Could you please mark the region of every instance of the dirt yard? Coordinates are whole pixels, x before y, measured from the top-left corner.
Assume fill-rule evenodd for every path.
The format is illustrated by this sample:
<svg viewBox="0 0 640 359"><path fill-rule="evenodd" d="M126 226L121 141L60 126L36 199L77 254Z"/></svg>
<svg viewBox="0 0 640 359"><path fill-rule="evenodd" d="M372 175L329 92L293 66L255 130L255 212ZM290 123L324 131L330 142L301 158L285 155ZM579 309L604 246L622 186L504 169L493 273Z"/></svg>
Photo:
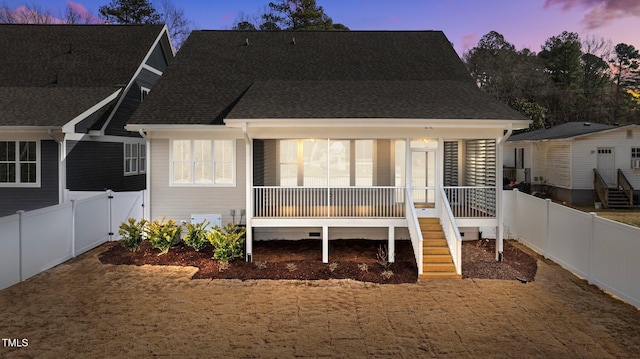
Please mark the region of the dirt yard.
<svg viewBox="0 0 640 359"><path fill-rule="evenodd" d="M4 337L0 353L1 358L105 358L183 357L244 358L314 358L318 357L349 358L479 357L484 358L625 358L640 357L640 311L609 296L551 262L538 258L536 280L525 284L512 280L465 279L457 280L421 280L413 284L374 284L346 280L310 281L212 280L190 279L198 269L192 267L140 266L101 264L97 256L113 244L108 244L0 292L0 336Z"/></svg>

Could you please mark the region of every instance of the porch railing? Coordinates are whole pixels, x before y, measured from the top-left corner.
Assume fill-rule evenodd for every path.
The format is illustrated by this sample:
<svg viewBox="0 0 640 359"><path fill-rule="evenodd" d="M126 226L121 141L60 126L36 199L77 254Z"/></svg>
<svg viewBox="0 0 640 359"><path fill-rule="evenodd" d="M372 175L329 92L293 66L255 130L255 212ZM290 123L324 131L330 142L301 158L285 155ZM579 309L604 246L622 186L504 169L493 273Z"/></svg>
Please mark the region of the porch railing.
<svg viewBox="0 0 640 359"><path fill-rule="evenodd" d="M617 172L617 183L619 188L624 192L626 196L629 201L630 206L633 207L633 199L634 189L633 187L622 171L622 170L618 169Z"/></svg>
<svg viewBox="0 0 640 359"><path fill-rule="evenodd" d="M496 187L445 187L444 190L454 216L458 218L494 218L496 215Z"/></svg>
<svg viewBox="0 0 640 359"><path fill-rule="evenodd" d="M440 196L442 196L442 212L440 216L442 228L449 247L456 271L457 274L462 274L462 241L452 208L447 198L447 194L444 189L440 189Z"/></svg>
<svg viewBox="0 0 640 359"><path fill-rule="evenodd" d="M274 218L283 217L368 217L403 218L405 214L404 206L405 198L404 187L297 187L263 186L254 188L254 216Z"/></svg>
<svg viewBox="0 0 640 359"><path fill-rule="evenodd" d="M604 180L600 174L597 169L594 168L594 188L597 198L599 198L605 209L609 206L608 196L609 192L607 183Z"/></svg>

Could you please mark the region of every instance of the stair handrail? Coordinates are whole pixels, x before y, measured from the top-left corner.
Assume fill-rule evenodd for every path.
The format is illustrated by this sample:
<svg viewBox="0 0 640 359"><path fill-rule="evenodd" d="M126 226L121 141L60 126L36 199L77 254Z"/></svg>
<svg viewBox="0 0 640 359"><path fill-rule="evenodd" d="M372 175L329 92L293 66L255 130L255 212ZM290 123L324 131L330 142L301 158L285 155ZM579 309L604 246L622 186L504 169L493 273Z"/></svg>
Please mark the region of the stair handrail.
<svg viewBox="0 0 640 359"><path fill-rule="evenodd" d="M599 198L605 208L609 206L608 196L609 192L609 189L606 183L595 167L594 170L594 189L598 198Z"/></svg>
<svg viewBox="0 0 640 359"><path fill-rule="evenodd" d="M620 168L617 171L617 182L618 188L621 188L629 200L630 206L634 207L633 206L633 199L634 189Z"/></svg>
<svg viewBox="0 0 640 359"><path fill-rule="evenodd" d="M462 241L459 229L456 223L455 218L444 188L440 188L440 194L442 206L442 211L440 218L442 227L454 264L457 275L462 275Z"/></svg>
<svg viewBox="0 0 640 359"><path fill-rule="evenodd" d="M416 212L413 201L411 191L408 186L405 189L405 215L407 220L407 224L413 248L419 275L423 273L423 237L419 225Z"/></svg>

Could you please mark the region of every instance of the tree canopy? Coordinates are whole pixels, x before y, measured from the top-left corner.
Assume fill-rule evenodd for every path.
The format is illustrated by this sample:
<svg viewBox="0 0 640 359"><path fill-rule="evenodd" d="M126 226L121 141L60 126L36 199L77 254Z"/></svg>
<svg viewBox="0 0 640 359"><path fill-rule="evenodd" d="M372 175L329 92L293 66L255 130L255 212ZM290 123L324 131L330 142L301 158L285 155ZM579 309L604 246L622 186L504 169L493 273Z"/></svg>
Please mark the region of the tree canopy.
<svg viewBox="0 0 640 359"><path fill-rule="evenodd" d="M323 7L318 5L315 0L279 0L275 2L270 2L265 10L253 19L243 14L241 14L233 29L236 30L263 30L267 31L288 30L337 30L348 31L349 29L345 25L333 22L332 18L325 13Z"/></svg>
<svg viewBox="0 0 640 359"><path fill-rule="evenodd" d="M499 33L491 31L480 39L477 46L464 53L463 59L480 88L497 99L526 115L534 121L530 129L559 124L570 121L584 121L617 124L640 123L640 53L632 45L618 44L613 51L610 41L591 37L582 42L577 33L565 32L547 39L538 54L526 48L519 51Z"/></svg>
<svg viewBox="0 0 640 359"><path fill-rule="evenodd" d="M152 4L146 0L113 0L107 5L99 6L99 13L106 23L121 24L152 24L160 22L162 15L158 13Z"/></svg>

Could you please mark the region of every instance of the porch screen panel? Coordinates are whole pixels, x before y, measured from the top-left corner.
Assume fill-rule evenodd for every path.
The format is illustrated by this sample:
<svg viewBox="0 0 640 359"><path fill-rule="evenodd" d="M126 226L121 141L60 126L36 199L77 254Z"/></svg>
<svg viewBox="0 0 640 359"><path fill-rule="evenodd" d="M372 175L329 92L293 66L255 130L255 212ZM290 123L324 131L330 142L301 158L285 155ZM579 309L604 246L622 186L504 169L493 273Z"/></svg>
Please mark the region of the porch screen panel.
<svg viewBox="0 0 640 359"><path fill-rule="evenodd" d="M466 186L495 186L496 182L496 144L495 140L485 139L469 140L466 143Z"/></svg>
<svg viewBox="0 0 640 359"><path fill-rule="evenodd" d="M281 140L279 144L280 146L279 156L280 160L280 186L297 186L298 182L297 180L298 174L298 140Z"/></svg>
<svg viewBox="0 0 640 359"><path fill-rule="evenodd" d="M373 140L356 140L355 143L355 186L373 186Z"/></svg>
<svg viewBox="0 0 640 359"><path fill-rule="evenodd" d="M346 140L331 140L329 143L329 168L330 186L335 187L346 187L350 186L350 141Z"/></svg>
<svg viewBox="0 0 640 359"><path fill-rule="evenodd" d="M395 146L394 157L395 184L395 185L400 187L405 186L405 159L406 161L405 152L406 154L405 141L403 140L396 140L394 146Z"/></svg>
<svg viewBox="0 0 640 359"><path fill-rule="evenodd" d="M458 186L458 141L445 141L444 144L444 187L453 186Z"/></svg>
<svg viewBox="0 0 640 359"><path fill-rule="evenodd" d="M302 140L303 150L303 186L310 187L326 187L327 185L328 170L327 161L328 155L327 140Z"/></svg>

